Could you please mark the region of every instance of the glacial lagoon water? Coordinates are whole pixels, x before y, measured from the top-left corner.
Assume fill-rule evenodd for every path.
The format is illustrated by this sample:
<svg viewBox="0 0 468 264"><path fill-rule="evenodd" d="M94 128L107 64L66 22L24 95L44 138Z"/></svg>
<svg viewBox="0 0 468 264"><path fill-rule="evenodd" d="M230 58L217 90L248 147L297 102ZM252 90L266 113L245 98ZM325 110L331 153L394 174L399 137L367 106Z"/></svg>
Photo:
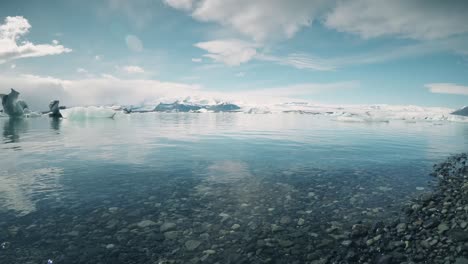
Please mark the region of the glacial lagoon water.
<svg viewBox="0 0 468 264"><path fill-rule="evenodd" d="M302 263L319 259L322 252L334 249L350 225L359 221L372 222L397 216L406 202L431 189L434 179L429 175L433 164L442 161L449 155L468 151L468 124L427 122L347 123L307 115L291 114L252 115L240 113L201 114L179 113L149 113L127 115L116 119L58 120L46 118L15 119L1 118L2 140L0 146L0 263L106 263Z"/></svg>

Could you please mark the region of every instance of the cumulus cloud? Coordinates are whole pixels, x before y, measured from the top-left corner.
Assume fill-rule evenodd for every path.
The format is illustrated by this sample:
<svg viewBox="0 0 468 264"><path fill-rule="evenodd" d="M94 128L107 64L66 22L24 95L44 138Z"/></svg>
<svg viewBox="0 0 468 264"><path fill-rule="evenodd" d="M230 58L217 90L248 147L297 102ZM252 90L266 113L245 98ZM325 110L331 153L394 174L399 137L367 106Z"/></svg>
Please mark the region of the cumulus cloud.
<svg viewBox="0 0 468 264"><path fill-rule="evenodd" d="M434 39L443 38L459 34L468 33L468 23L466 23L466 15L468 12L468 6L465 1L433 1L417 0L413 1L399 0L388 1L386 0L357 0L355 1L340 1L332 11L325 18L325 25L336 30L360 35L364 38L368 38L393 35L413 39Z"/></svg>
<svg viewBox="0 0 468 264"><path fill-rule="evenodd" d="M4 24L0 24L0 64L9 61L21 58L38 57L50 55L54 55L71 52L72 50L57 43L53 45L45 44L37 44L27 41L22 41L18 44L21 38L28 33L31 27L31 26L26 18L19 16L13 17L9 16L4 19Z"/></svg>
<svg viewBox="0 0 468 264"><path fill-rule="evenodd" d="M130 73L143 73L146 71L141 67L133 65L127 65L129 66L125 66L122 68L125 72Z"/></svg>
<svg viewBox="0 0 468 264"><path fill-rule="evenodd" d="M194 58L190 59L193 60L191 61L197 63L202 62L202 59L200 58Z"/></svg>
<svg viewBox="0 0 468 264"><path fill-rule="evenodd" d="M217 40L205 42L196 43L195 46L208 52L208 53L203 56L213 59L214 61L221 62L227 65L232 66L237 66L241 64L249 61L254 58L257 52L256 49L256 45L251 43L235 39L229 39L225 40Z"/></svg>
<svg viewBox="0 0 468 264"><path fill-rule="evenodd" d="M281 0L207 0L191 1L187 0L183 1L179 0L164 0L167 4L175 8L189 11L191 16L197 20L207 22L215 22L233 29L253 39L258 42L264 42L265 40L274 39L291 38L303 27L309 26L322 9L327 5L327 1L321 0L293 0L289 1Z"/></svg>
<svg viewBox="0 0 468 264"><path fill-rule="evenodd" d="M426 84L425 87L429 89L432 93L448 94L459 95L468 95L468 86L464 86L451 83L429 83L431 84Z"/></svg>
<svg viewBox="0 0 468 264"><path fill-rule="evenodd" d="M128 48L132 51L137 52L141 52L143 49L143 44L139 38L133 35L127 35L125 39L126 44Z"/></svg>
<svg viewBox="0 0 468 264"><path fill-rule="evenodd" d="M192 0L163 0L164 2L165 3L170 6L177 9L188 10L190 10L192 7L194 1Z"/></svg>

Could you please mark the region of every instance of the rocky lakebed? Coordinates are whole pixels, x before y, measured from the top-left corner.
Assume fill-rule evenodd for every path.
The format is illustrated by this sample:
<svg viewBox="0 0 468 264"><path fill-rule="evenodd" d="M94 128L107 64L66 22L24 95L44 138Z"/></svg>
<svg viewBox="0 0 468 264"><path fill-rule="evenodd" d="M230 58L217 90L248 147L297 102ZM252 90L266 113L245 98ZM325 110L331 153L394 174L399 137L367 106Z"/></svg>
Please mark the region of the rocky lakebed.
<svg viewBox="0 0 468 264"><path fill-rule="evenodd" d="M445 263L468 264L468 154L460 154L449 158L444 162L434 166L434 188L421 188L413 198L401 197L402 206L384 207L378 205L389 203L386 187L375 187L368 198L363 198L355 193L366 192L364 187L348 187L345 181L339 190L325 178L322 182L309 182L300 177L295 180L293 171L281 177L290 177L288 184L258 180L241 182L235 187L222 188L226 183L217 180L201 182L188 178L181 180L171 174L157 185L149 183L129 195L124 193L113 196L106 196L106 189L100 190L103 194L94 198L102 201L97 204L87 200L47 202L39 203L37 211L19 217L12 212L3 212L0 221L0 263L17 264L64 263L132 263L136 264L197 263L391 263ZM336 198L336 192L344 197L346 204L340 203ZM148 196L149 190L159 195ZM187 193L187 186L195 190ZM235 165L222 163L222 167ZM172 180L180 180L175 186ZM399 192L390 192L397 197Z"/></svg>

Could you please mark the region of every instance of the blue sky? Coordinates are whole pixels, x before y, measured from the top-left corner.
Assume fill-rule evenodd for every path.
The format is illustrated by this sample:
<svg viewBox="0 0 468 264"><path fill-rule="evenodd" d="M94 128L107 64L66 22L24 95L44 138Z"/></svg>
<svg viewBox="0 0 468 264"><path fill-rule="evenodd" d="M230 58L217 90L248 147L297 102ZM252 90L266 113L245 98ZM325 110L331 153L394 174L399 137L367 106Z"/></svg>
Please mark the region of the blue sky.
<svg viewBox="0 0 468 264"><path fill-rule="evenodd" d="M232 98L246 100L267 97L302 100L330 104L408 104L457 108L468 103L468 5L462 1L402 1L361 0L353 1L260 0L172 0L32 1L18 0L0 2L0 92L6 93L10 87L18 88L24 97L32 98L42 105L54 96L70 104L110 103L133 104L165 98L192 96L204 96Z"/></svg>

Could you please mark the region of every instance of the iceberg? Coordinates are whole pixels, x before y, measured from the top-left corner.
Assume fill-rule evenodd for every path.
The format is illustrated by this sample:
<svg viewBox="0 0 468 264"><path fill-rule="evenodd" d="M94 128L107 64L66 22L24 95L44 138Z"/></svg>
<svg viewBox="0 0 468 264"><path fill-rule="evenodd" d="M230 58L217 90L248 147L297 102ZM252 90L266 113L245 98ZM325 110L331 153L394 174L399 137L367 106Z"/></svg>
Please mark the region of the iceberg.
<svg viewBox="0 0 468 264"><path fill-rule="evenodd" d="M54 100L50 102L49 107L50 111L49 116L52 117L57 118L61 118L62 116L62 114L60 112L59 100Z"/></svg>
<svg viewBox="0 0 468 264"><path fill-rule="evenodd" d="M464 116L468 117L468 106L464 106L466 107L462 107L462 108L455 111L451 113L453 115Z"/></svg>
<svg viewBox="0 0 468 264"><path fill-rule="evenodd" d="M86 119L105 118L114 118L118 112L112 109L113 108L98 106L100 107L94 106L91 106L87 107L75 107L62 110L61 113L64 118L71 120L82 120Z"/></svg>
<svg viewBox="0 0 468 264"><path fill-rule="evenodd" d="M176 102L172 103L161 103L154 108L154 111L159 112L192 112L200 110L203 107L196 105L192 105Z"/></svg>
<svg viewBox="0 0 468 264"><path fill-rule="evenodd" d="M240 110L241 108L237 105L230 103L220 103L220 104L209 106L208 105L207 109L214 112L234 112Z"/></svg>
<svg viewBox="0 0 468 264"><path fill-rule="evenodd" d="M13 89L11 89L11 92L7 95L4 94L0 94L0 96L2 100L3 112L9 116L12 117L21 117L30 112L28 108L28 105L23 101L18 99L20 93Z"/></svg>

